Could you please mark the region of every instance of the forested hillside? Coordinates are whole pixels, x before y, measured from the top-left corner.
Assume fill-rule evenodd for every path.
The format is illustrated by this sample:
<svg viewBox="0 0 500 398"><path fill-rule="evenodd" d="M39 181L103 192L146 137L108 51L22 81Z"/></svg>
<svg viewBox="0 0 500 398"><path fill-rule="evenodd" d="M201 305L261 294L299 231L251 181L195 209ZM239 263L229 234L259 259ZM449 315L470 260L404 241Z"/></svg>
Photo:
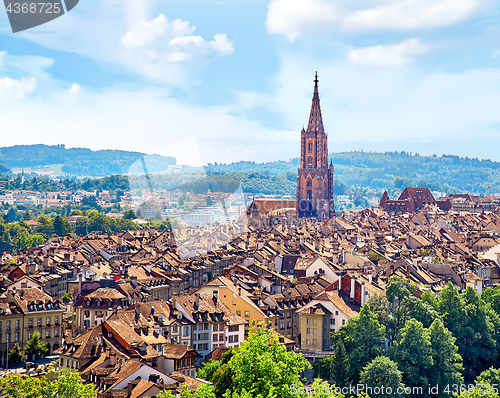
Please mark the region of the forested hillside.
<svg viewBox="0 0 500 398"><path fill-rule="evenodd" d="M63 164L62 171L74 175L97 176L123 174L129 173L131 165L137 162L133 170L137 175L144 172L143 165L150 174L153 189L172 189L176 187L197 193L205 193L208 189L212 191L233 192L240 184L245 192L268 194L294 195L296 188L296 178L299 160L259 163L243 161L229 164L209 164L204 168L182 167L172 174L156 173L168 169L169 165L175 164L175 159L156 155L145 155L138 152L115 151L111 150L95 151L82 148L66 149L62 146L32 145L0 148L0 161L11 167L29 167L53 164ZM330 154L329 158L335 166L335 194L368 195L378 195L386 189L392 195L396 195L407 186L424 186L431 189L448 193L465 192L476 194L483 194L500 192L500 162L459 157L450 155L434 156L422 156L405 152L374 153L370 152L343 152ZM146 180L138 175L118 180L111 178L87 181L83 185L84 189L96 188L113 190L124 189L130 179L133 188L140 187L144 189L151 189ZM0 172L6 172L8 168L0 163ZM138 161L146 157L146 163Z"/></svg>
<svg viewBox="0 0 500 398"><path fill-rule="evenodd" d="M475 193L500 192L500 162L459 157L451 155L433 156L422 156L405 152L388 152L384 153L366 152L344 152L330 154L329 158L335 166L336 189L338 194L347 193L353 188L357 188L377 190L401 189L407 186L425 186L431 189L447 192L465 191ZM241 162L229 164L207 164L207 170L213 172L258 174L271 176L282 175L293 184L297 181L295 177L299 162L298 158L287 162L258 163L250 162Z"/></svg>
<svg viewBox="0 0 500 398"><path fill-rule="evenodd" d="M138 160L146 155L142 153L116 150L105 150L93 151L87 148L72 148L66 149L64 145L51 146L39 144L37 145L20 145L0 148L0 161L10 167L15 167L26 168L56 164L62 164L62 171L69 174L89 176L102 176L114 174L123 174L128 173L131 166ZM147 155L149 171L163 171L171 165L177 164L175 158L156 155ZM6 172L2 168L0 164L0 172Z"/></svg>

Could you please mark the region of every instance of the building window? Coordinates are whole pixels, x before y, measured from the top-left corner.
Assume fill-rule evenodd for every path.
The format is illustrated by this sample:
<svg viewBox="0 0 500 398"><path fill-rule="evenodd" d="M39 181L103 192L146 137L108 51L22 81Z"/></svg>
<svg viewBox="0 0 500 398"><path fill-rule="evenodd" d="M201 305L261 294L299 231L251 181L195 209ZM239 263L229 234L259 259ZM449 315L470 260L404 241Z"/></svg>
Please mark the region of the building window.
<svg viewBox="0 0 500 398"><path fill-rule="evenodd" d="M310 345L310 339L306 339L306 345Z"/></svg>
<svg viewBox="0 0 500 398"><path fill-rule="evenodd" d="M241 316L241 310L236 310L236 314L239 316Z"/></svg>
<svg viewBox="0 0 500 398"><path fill-rule="evenodd" d="M7 331L10 331L11 327L11 322L9 319L7 322Z"/></svg>
<svg viewBox="0 0 500 398"><path fill-rule="evenodd" d="M232 303L233 306L236 306L236 300L233 300Z"/></svg>
<svg viewBox="0 0 500 398"><path fill-rule="evenodd" d="M50 330L47 330L46 333L46 338L50 338L51 337Z"/></svg>
<svg viewBox="0 0 500 398"><path fill-rule="evenodd" d="M55 317L55 324L58 325L59 323L59 317Z"/></svg>
<svg viewBox="0 0 500 398"><path fill-rule="evenodd" d="M28 335L28 339L31 339L33 334L33 332L29 332Z"/></svg>
<svg viewBox="0 0 500 398"><path fill-rule="evenodd" d="M317 340L315 339L313 339L313 346L316 346L317 344Z"/></svg>
<svg viewBox="0 0 500 398"><path fill-rule="evenodd" d="M345 325L345 319L342 320L342 325Z"/></svg>
<svg viewBox="0 0 500 398"><path fill-rule="evenodd" d="M178 325L173 325L172 332L172 333L176 333L177 335L178 331Z"/></svg>
<svg viewBox="0 0 500 398"><path fill-rule="evenodd" d="M16 332L15 335L15 342L19 342L19 332Z"/></svg>
<svg viewBox="0 0 500 398"><path fill-rule="evenodd" d="M244 316L247 317L251 316L250 315L250 312L249 311L245 311L245 312Z"/></svg>
<svg viewBox="0 0 500 398"><path fill-rule="evenodd" d="M306 319L306 322L309 326L310 322L310 318L308 316Z"/></svg>
<svg viewBox="0 0 500 398"><path fill-rule="evenodd" d="M310 141L308 144L308 152L312 152L312 144Z"/></svg>
<svg viewBox="0 0 500 398"><path fill-rule="evenodd" d="M217 342L218 340L218 335L217 334L213 334L213 342Z"/></svg>
<svg viewBox="0 0 500 398"><path fill-rule="evenodd" d="M218 331L218 326L220 325L216 324L213 324L213 329L214 333L216 331Z"/></svg>
<svg viewBox="0 0 500 398"><path fill-rule="evenodd" d="M185 326L184 329L184 335L185 337L189 336L189 326Z"/></svg>
<svg viewBox="0 0 500 398"><path fill-rule="evenodd" d="M337 312L336 310L335 315L338 316L338 311Z"/></svg>
<svg viewBox="0 0 500 398"><path fill-rule="evenodd" d="M285 323L283 322L281 323L280 324L280 329L285 329Z"/></svg>
<svg viewBox="0 0 500 398"><path fill-rule="evenodd" d="M31 317L28 321L28 325L29 327L33 327L33 320Z"/></svg>
<svg viewBox="0 0 500 398"><path fill-rule="evenodd" d="M331 325L335 325L335 319L331 319L331 321L330 319L331 323L330 321Z"/></svg>
<svg viewBox="0 0 500 398"><path fill-rule="evenodd" d="M209 328L209 324L208 323L204 323L204 330L208 330Z"/></svg>
<svg viewBox="0 0 500 398"><path fill-rule="evenodd" d="M310 328L307 328L306 330L306 334L310 334Z"/></svg>
<svg viewBox="0 0 500 398"><path fill-rule="evenodd" d="M50 317L46 317L46 325L50 325L51 323L51 318Z"/></svg>

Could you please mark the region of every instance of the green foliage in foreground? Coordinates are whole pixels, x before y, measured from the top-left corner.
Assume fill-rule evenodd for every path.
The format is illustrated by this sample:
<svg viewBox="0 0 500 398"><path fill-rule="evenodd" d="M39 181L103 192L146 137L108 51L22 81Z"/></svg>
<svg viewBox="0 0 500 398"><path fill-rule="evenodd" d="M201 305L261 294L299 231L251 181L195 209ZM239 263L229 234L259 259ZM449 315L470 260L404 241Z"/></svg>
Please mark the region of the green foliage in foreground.
<svg viewBox="0 0 500 398"><path fill-rule="evenodd" d="M402 380L402 373L398 368L397 363L384 356L379 356L374 359L367 365L363 369L360 375L360 383L373 388L379 386L383 386L387 389L390 388L392 392L391 394L383 394L371 393L371 398L394 397L398 396L398 388L404 387Z"/></svg>
<svg viewBox="0 0 500 398"><path fill-rule="evenodd" d="M0 379L0 393L5 394L10 398L91 398L96 397L96 389L94 385L81 383L80 373L67 371L66 372L50 370L50 378L44 377L24 377L17 375L8 375Z"/></svg>

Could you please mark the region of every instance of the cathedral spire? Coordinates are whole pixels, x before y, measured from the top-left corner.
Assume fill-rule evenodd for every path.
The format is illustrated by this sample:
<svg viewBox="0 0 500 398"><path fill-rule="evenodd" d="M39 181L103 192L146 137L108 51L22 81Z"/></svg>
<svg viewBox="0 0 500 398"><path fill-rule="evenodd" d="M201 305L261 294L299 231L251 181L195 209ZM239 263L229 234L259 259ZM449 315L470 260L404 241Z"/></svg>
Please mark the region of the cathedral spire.
<svg viewBox="0 0 500 398"><path fill-rule="evenodd" d="M324 129L323 125L321 112L319 95L318 86L318 75L316 71L314 82L315 83L311 109L309 121L307 131L315 131L319 132L324 133Z"/></svg>

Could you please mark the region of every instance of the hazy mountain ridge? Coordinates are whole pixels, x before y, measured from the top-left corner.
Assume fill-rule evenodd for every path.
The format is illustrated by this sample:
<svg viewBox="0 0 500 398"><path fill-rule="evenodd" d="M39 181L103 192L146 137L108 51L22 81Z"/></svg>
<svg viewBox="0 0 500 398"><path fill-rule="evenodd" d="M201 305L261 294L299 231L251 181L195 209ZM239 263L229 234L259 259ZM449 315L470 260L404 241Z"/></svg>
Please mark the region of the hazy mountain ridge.
<svg viewBox="0 0 500 398"><path fill-rule="evenodd" d="M350 152L330 153L329 158L335 166L335 194L351 193L362 194L361 190L399 190L407 186L425 186L431 189L446 192L468 192L482 194L500 192L500 162L448 155L436 156L422 156L405 152L361 152ZM107 150L93 151L87 148L66 148L62 145L52 146L40 145L22 145L0 148L0 172L8 171L7 166L24 168L45 166L53 164L62 164L62 171L69 174L91 176L121 175L129 172L131 165L141 159L146 159L147 171L151 173L164 171L176 163L175 158L118 150ZM279 161L263 163L244 161L227 164L209 163L204 169L207 174L226 174L240 180L246 192L273 194L293 194L296 188L296 177L300 159L296 158L289 161ZM169 182L173 178L181 185L186 184L183 188L195 191L205 190L208 181L190 182L204 177L184 175L168 178ZM177 171L199 174L203 173L203 168L184 167ZM233 185L232 181L226 188Z"/></svg>
<svg viewBox="0 0 500 398"><path fill-rule="evenodd" d="M52 146L41 144L34 145L18 145L10 147L4 147L0 148L0 161L9 167L27 168L45 166L55 164L62 164L62 172L70 174L92 176L100 176L116 174L124 174L128 172L130 167L138 160L145 156L148 156L148 162L156 165L160 169L176 164L176 159L172 157L166 157L158 155L148 155L143 153L119 150L103 150L93 151L87 148L67 148L63 145L58 145Z"/></svg>

